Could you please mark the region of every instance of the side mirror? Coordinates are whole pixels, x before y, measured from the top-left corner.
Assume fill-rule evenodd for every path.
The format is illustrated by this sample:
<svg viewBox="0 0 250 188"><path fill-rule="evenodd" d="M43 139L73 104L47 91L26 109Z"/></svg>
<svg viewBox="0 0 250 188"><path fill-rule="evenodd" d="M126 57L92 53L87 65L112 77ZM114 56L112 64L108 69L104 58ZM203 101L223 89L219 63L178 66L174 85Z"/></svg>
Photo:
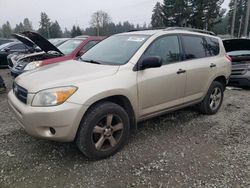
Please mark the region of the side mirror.
<svg viewBox="0 0 250 188"><path fill-rule="evenodd" d="M4 50L5 52L9 52L10 50L10 48L5 48Z"/></svg>
<svg viewBox="0 0 250 188"><path fill-rule="evenodd" d="M153 56L151 57L146 57L142 59L139 63L139 65L138 69L141 70L147 69L150 68L157 68L162 66L162 58L158 56Z"/></svg>

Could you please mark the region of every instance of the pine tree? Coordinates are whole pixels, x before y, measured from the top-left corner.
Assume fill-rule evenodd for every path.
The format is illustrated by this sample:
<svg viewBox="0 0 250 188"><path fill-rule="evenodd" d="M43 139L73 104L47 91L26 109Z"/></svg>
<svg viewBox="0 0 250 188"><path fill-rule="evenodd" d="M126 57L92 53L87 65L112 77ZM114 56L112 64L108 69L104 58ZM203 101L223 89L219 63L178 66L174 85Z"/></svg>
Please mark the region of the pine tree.
<svg viewBox="0 0 250 188"><path fill-rule="evenodd" d="M62 31L60 26L56 20L55 22L51 24L50 29L50 37L53 38L58 38L62 37Z"/></svg>
<svg viewBox="0 0 250 188"><path fill-rule="evenodd" d="M17 26L14 28L14 33L20 33L25 31L23 24L24 23L19 22L21 23L15 25Z"/></svg>
<svg viewBox="0 0 250 188"><path fill-rule="evenodd" d="M23 26L25 31L32 31L33 30L32 25L28 18L25 18L23 22Z"/></svg>
<svg viewBox="0 0 250 188"><path fill-rule="evenodd" d="M38 33L42 35L42 36L46 38L50 38L50 30L51 22L48 16L45 12L43 12L41 13L40 28L38 29Z"/></svg>
<svg viewBox="0 0 250 188"><path fill-rule="evenodd" d="M153 10L153 14L151 18L151 24L153 28L159 28L164 26L163 20L163 16L162 9L160 2L157 2Z"/></svg>
<svg viewBox="0 0 250 188"><path fill-rule="evenodd" d="M243 25L242 26L240 31L240 24L243 24L244 24L246 11L247 9L247 0L237 0L238 2L236 11L235 26L234 32L234 36L241 36L241 35L243 31ZM229 16L228 25L229 25L228 32L232 30L231 29L234 7L234 4L235 0L231 0L229 5L229 9L228 16Z"/></svg>
<svg viewBox="0 0 250 188"><path fill-rule="evenodd" d="M189 0L165 0L163 1L162 10L162 17L164 25L168 27L177 26L186 26L186 24L188 20L190 12L188 1Z"/></svg>
<svg viewBox="0 0 250 188"><path fill-rule="evenodd" d="M11 38L12 30L11 26L10 25L9 21L6 22L6 23L2 25L2 34L4 38Z"/></svg>
<svg viewBox="0 0 250 188"><path fill-rule="evenodd" d="M221 6L224 1L225 0L198 0L200 1L194 0L190 0L190 4L192 8L192 14L191 12L189 24L193 27L201 29L211 30L215 24L220 22L225 12L225 10L221 9Z"/></svg>
<svg viewBox="0 0 250 188"><path fill-rule="evenodd" d="M71 33L71 37L75 37L83 34L82 33L82 32L79 26L75 26L75 24L72 28Z"/></svg>

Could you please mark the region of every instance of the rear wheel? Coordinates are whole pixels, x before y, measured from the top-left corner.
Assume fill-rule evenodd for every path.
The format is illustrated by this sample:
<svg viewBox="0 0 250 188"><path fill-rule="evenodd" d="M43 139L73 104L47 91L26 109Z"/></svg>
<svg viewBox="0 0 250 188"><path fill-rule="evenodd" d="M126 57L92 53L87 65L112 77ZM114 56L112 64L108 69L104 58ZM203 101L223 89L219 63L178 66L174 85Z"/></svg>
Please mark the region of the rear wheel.
<svg viewBox="0 0 250 188"><path fill-rule="evenodd" d="M214 81L211 85L208 91L206 96L203 100L199 105L199 109L203 114L212 115L217 113L221 106L223 100L224 94L224 88L223 84L217 81Z"/></svg>
<svg viewBox="0 0 250 188"><path fill-rule="evenodd" d="M76 140L77 145L81 152L91 159L100 159L105 158L116 153L120 149L123 147L128 139L130 126L129 123L129 119L128 115L124 109L120 106L116 104L109 102L102 102L91 107L89 111L84 118L79 128Z"/></svg>

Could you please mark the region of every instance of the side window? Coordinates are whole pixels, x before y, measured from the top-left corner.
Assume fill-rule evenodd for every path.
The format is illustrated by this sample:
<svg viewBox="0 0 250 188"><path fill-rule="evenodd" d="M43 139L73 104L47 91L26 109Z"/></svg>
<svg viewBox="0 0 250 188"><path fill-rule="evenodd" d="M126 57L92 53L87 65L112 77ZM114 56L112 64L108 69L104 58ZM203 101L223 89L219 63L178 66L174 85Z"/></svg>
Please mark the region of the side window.
<svg viewBox="0 0 250 188"><path fill-rule="evenodd" d="M163 62L163 64L169 64L171 63L180 61L181 57L179 43L178 37L176 36L164 36L166 37L162 37L153 42L149 48L146 51L143 56L144 57L156 56L160 56L162 58Z"/></svg>
<svg viewBox="0 0 250 188"><path fill-rule="evenodd" d="M98 43L101 41L91 41L89 42L83 47L81 51L87 51L97 44Z"/></svg>
<svg viewBox="0 0 250 188"><path fill-rule="evenodd" d="M207 45L207 47L209 51L209 55L212 56L217 56L219 53L220 52L219 41L218 39L209 37L206 37Z"/></svg>
<svg viewBox="0 0 250 188"><path fill-rule="evenodd" d="M199 36L183 35L182 37L183 47L184 45L185 58L189 60L190 59L194 59L207 57L209 55L209 51L207 47L206 41L203 39L204 38Z"/></svg>

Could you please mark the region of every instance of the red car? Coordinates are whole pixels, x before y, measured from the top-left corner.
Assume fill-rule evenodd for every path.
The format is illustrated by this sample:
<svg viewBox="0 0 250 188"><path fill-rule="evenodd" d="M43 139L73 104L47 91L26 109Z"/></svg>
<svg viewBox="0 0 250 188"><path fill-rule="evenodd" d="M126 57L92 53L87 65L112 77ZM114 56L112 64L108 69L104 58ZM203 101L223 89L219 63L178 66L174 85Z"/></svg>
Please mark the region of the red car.
<svg viewBox="0 0 250 188"><path fill-rule="evenodd" d="M25 32L21 34L23 35L17 34L13 34L17 39L24 43L28 43L33 42L35 46L39 47L42 51L36 53L23 55L11 56L8 60L9 67L11 71L12 76L16 77L24 72L35 69L42 66L69 60L76 59L78 58L95 45L104 39L106 37L86 36L81 36L69 39L57 47L52 44L46 39L34 32Z"/></svg>

